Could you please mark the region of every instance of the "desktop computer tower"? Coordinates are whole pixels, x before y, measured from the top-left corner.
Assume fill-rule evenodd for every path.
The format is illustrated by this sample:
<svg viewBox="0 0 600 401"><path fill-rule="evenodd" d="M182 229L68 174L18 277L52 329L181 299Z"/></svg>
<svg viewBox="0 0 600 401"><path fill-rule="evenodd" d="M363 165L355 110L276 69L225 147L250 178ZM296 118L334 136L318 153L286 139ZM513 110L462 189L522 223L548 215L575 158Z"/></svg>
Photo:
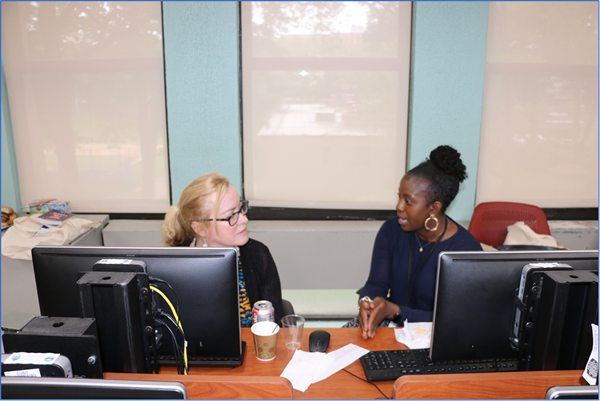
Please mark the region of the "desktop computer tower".
<svg viewBox="0 0 600 401"><path fill-rule="evenodd" d="M584 369L592 349L592 323L598 324L598 275L596 271L578 270L576 271L551 271L535 274L532 288L536 287L536 300L531 307L529 315L531 319L525 325L519 339L519 370L565 370Z"/></svg>
<svg viewBox="0 0 600 401"><path fill-rule="evenodd" d="M34 318L19 331L12 333L3 334L4 352L8 354L16 352L47 353L58 353L68 358L71 364L74 376L90 378L103 378L103 373L100 354L98 335L95 319L89 318L59 317L50 317L40 316Z"/></svg>
<svg viewBox="0 0 600 401"><path fill-rule="evenodd" d="M145 273L93 271L84 274L78 281L83 316L96 318L103 368L104 372L151 373L153 369L158 372L154 326L152 312L152 301L148 277Z"/></svg>

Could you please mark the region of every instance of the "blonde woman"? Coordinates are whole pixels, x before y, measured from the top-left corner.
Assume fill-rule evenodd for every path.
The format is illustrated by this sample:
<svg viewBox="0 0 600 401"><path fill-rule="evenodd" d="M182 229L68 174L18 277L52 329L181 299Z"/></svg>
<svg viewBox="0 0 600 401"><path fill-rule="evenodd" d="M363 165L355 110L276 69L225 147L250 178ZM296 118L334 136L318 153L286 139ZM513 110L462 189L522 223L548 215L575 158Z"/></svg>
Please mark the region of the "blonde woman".
<svg viewBox="0 0 600 401"><path fill-rule="evenodd" d="M269 300L275 309L275 322L280 322L283 315L280 280L275 263L267 247L260 242L249 238L247 231L247 219L248 202L241 199L238 192L222 174L214 172L201 176L189 184L182 193L178 205L170 207L166 214L162 229L165 246L187 246L238 247L238 264L240 280L240 318L242 327L250 327L252 322L252 305L259 300Z"/></svg>

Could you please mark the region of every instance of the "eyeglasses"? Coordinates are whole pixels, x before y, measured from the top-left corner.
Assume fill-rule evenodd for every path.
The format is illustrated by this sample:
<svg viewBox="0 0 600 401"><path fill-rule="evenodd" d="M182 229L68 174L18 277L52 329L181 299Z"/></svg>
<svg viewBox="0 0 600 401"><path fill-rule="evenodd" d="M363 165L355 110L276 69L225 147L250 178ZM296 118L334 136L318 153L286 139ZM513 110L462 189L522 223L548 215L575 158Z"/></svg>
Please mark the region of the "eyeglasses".
<svg viewBox="0 0 600 401"><path fill-rule="evenodd" d="M246 200L241 200L241 206L239 210L233 213L233 214L226 218L220 219L214 219L217 221L227 221L231 227L238 223L240 213L246 215L247 212L249 208L249 202ZM213 221L213 219L201 219L198 221Z"/></svg>

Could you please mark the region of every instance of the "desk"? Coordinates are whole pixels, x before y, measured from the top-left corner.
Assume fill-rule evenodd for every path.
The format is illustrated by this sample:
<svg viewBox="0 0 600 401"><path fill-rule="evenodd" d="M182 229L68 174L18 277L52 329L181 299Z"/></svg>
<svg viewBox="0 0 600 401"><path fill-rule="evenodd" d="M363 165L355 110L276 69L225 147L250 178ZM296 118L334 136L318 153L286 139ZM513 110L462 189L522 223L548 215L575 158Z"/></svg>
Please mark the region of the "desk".
<svg viewBox="0 0 600 401"><path fill-rule="evenodd" d="M547 383L557 383L551 385L570 385L583 384L580 371L549 372L519 372L452 375L427 375L405 376L395 381L376 382L376 384L387 397L410 398L401 396L405 388L413 397L426 398L438 398L442 387L457 387L449 382L450 376L464 384L458 386L458 398L478 398L485 396L492 398L504 398L495 394L493 386L503 391L502 386L510 385L512 379L519 379L518 386L545 388L541 397L536 396L542 392L537 391L532 398L544 398ZM372 385L358 378L366 379L361 363L357 360L345 369L359 377L357 378L342 370L322 381L312 385L304 392L293 389L291 397L301 399L383 399L382 394ZM281 331L278 338L277 355L273 361L263 362L256 359L252 334L249 328L242 328L242 339L247 345L243 366L235 368L190 368L189 375L200 375L203 379L220 376L263 378L271 381L280 375L292 357L293 352L286 349ZM351 343L371 351L380 350L406 349L407 347L397 342L392 328L379 328L374 339L364 340L359 328L326 329L331 335L328 353ZM105 379L160 380L162 376L169 381L186 376L177 376L175 367L162 367L159 375L144 374L104 373ZM488 381L493 379L495 383L483 393L479 392L469 397L469 392L473 383L484 379ZM308 338L311 332L317 330L304 328L301 350L308 351ZM196 392L188 386L188 398L205 398L202 392ZM517 398L527 398L527 393ZM209 398L217 398L216 394Z"/></svg>
<svg viewBox="0 0 600 401"><path fill-rule="evenodd" d="M394 384L394 398L401 399L544 399L548 389L553 386L588 385L582 377L583 370L572 370L570 371L540 371L454 374L411 376L405 376L398 378Z"/></svg>
<svg viewBox="0 0 600 401"><path fill-rule="evenodd" d="M292 357L293 351L286 349L282 332L279 332L276 358L272 361L264 362L258 360L255 355L255 349L252 334L249 328L242 328L242 340L246 342L246 352L243 365L236 368L206 368L190 367L189 375L230 375L235 377L240 376L280 376ZM293 389L293 398L304 399L369 399L384 398L374 386L359 379L342 370L322 381L312 385L304 392ZM379 328L375 339L363 340L360 329L354 328L327 329L331 336L328 352L338 349L350 343L371 350L407 349L404 345L397 342L392 328ZM137 375L122 373L104 373L104 379L119 379L140 380L146 376L148 380L160 380L160 375L165 374L173 375L177 373L175 367L162 367L159 375ZM366 379L360 361L356 361L350 365L346 369L361 378ZM378 387L391 399L393 391L393 381L377 382ZM308 339L311 332L317 330L304 328L301 350L308 351Z"/></svg>

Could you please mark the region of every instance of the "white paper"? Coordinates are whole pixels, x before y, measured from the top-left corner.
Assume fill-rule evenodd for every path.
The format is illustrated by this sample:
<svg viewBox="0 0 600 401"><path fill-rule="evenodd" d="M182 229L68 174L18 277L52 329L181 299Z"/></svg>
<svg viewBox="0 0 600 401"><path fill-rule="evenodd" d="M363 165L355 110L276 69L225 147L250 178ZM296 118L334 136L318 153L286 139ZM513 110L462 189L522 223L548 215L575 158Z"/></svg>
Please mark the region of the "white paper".
<svg viewBox="0 0 600 401"><path fill-rule="evenodd" d="M311 384L325 379L331 375L344 368L370 351L352 344L349 344L344 347L326 354L318 352L308 352L297 350L280 376L287 378L291 382L294 389L304 392Z"/></svg>
<svg viewBox="0 0 600 401"><path fill-rule="evenodd" d="M326 354L317 352L308 352L297 350L288 364L280 376L287 378L291 382L294 389L304 392L314 380L317 374L325 369L334 359Z"/></svg>
<svg viewBox="0 0 600 401"><path fill-rule="evenodd" d="M33 369L29 369L14 371L7 371L3 372L5 376L18 377L41 377L41 373L39 369L35 368Z"/></svg>
<svg viewBox="0 0 600 401"><path fill-rule="evenodd" d="M585 368L583 374L584 379L591 385L596 385L598 377L598 326L594 324L591 325L592 331L593 345L591 353Z"/></svg>
<svg viewBox="0 0 600 401"><path fill-rule="evenodd" d="M326 354L334 359L325 369L322 373L318 374L313 384L326 378L349 365L364 355L371 351L353 344L349 344L339 349Z"/></svg>
<svg viewBox="0 0 600 401"><path fill-rule="evenodd" d="M397 341L405 345L410 349L417 349L430 348L431 342L432 322L422 322L410 323L405 320L403 328L395 328L395 336Z"/></svg>

